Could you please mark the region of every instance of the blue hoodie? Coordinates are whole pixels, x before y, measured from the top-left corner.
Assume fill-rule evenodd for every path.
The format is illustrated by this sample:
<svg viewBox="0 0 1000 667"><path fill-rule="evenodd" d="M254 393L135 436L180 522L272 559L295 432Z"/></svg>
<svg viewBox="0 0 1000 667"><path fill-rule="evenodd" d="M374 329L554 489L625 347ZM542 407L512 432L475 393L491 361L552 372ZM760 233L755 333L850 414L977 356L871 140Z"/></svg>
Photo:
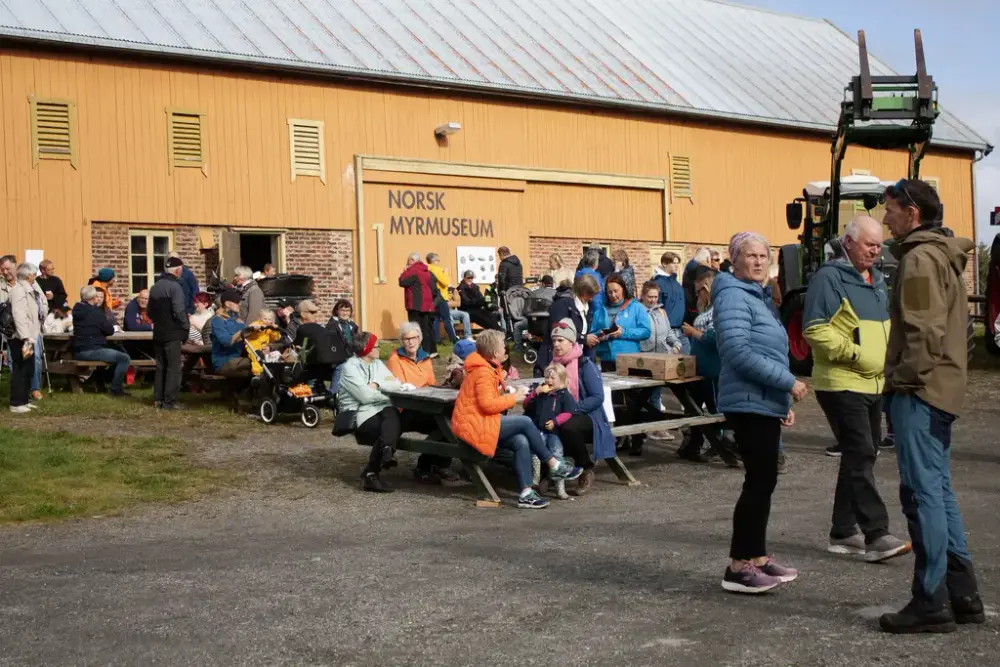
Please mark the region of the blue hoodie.
<svg viewBox="0 0 1000 667"><path fill-rule="evenodd" d="M788 367L788 339L785 329L772 312L769 298L759 283L740 280L728 273L719 273L714 280L712 291L716 339L722 363L719 385L719 412L750 413L781 418L786 417L792 405L790 392L796 380Z"/></svg>
<svg viewBox="0 0 1000 667"><path fill-rule="evenodd" d="M591 304L591 308L604 304L604 298L605 278L597 271L589 267L578 270L575 275L575 278L579 278L583 275L590 275L595 278L599 287L599 292L594 298Z"/></svg>
<svg viewBox="0 0 1000 667"><path fill-rule="evenodd" d="M646 341L651 335L651 329L649 315L642 303L634 299L629 299L613 318L604 306L598 309L595 313L590 332L599 337L602 330L617 326L622 329L621 336L603 341L597 346L597 353L602 361L614 361L618 354L641 353L641 342Z"/></svg>

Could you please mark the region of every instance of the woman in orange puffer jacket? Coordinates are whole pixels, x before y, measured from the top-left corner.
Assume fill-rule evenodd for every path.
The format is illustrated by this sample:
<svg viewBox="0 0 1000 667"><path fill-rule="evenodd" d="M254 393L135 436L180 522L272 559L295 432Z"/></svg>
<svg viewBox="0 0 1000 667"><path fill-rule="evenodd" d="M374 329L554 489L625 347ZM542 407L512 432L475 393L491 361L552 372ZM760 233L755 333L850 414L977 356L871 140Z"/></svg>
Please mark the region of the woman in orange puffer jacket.
<svg viewBox="0 0 1000 667"><path fill-rule="evenodd" d="M525 509L541 509L549 503L532 489L532 454L549 466L551 478L573 480L580 476L582 469L555 458L547 448L542 435L528 416L501 416L527 395L525 387L512 394L507 392L501 367L507 355L503 332L490 330L481 333L476 339L476 351L465 360L466 377L459 391L452 417L452 428L455 435L484 455L493 457L497 448L513 452L513 465L520 492L517 507Z"/></svg>

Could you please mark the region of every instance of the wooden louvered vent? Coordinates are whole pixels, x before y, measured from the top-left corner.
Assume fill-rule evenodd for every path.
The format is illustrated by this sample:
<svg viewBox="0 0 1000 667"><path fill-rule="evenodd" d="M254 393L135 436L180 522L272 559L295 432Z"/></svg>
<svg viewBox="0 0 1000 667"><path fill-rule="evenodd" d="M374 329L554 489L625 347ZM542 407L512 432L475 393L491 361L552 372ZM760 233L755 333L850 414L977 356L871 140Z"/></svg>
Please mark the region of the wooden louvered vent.
<svg viewBox="0 0 1000 667"><path fill-rule="evenodd" d="M204 115L194 111L171 109L168 113L169 157L171 168L190 167L200 168L207 174L207 166L204 141Z"/></svg>
<svg viewBox="0 0 1000 667"><path fill-rule="evenodd" d="M686 198L693 200L693 194L691 160L689 156L671 155L670 159L671 173L671 193L673 199Z"/></svg>
<svg viewBox="0 0 1000 667"><path fill-rule="evenodd" d="M311 176L320 178L322 183L326 183L325 153L324 144L324 122L298 119L288 119L290 144L291 180L294 182L298 176Z"/></svg>
<svg viewBox="0 0 1000 667"><path fill-rule="evenodd" d="M76 168L76 136L73 104L67 101L34 99L30 98L33 159L33 166L37 166L39 160L44 159L67 160Z"/></svg>

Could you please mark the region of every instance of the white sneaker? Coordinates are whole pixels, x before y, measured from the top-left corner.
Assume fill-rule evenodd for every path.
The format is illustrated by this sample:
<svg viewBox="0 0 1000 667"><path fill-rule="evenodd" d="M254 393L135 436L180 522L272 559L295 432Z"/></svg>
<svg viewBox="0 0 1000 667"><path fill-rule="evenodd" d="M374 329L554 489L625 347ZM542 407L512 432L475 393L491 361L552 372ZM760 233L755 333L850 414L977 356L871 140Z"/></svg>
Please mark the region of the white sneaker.
<svg viewBox="0 0 1000 667"><path fill-rule="evenodd" d="M30 412L31 408L26 405L22 405L20 406L11 406L9 409L11 413L18 414L25 414Z"/></svg>
<svg viewBox="0 0 1000 667"><path fill-rule="evenodd" d="M36 405L38 404L29 403L24 406L31 410L37 409L41 406Z"/></svg>

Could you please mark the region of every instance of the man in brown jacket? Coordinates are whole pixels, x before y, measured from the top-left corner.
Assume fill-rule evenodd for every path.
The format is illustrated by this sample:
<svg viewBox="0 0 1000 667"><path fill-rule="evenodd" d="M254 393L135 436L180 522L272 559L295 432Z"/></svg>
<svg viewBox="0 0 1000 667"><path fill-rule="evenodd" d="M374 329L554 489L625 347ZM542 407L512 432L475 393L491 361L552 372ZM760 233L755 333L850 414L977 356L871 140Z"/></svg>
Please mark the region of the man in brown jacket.
<svg viewBox="0 0 1000 667"><path fill-rule="evenodd" d="M895 633L952 632L958 623L984 623L985 616L965 536L965 530L951 482L950 463L951 427L960 410L966 382L968 306L963 273L973 242L955 237L949 229L942 227L942 206L935 190L923 181L903 179L885 190L886 210L885 221L897 243L891 248L899 263L889 305L891 324L885 367L886 393L891 420L895 428L901 499L916 556L911 600L900 612L885 614L879 620L883 630Z"/></svg>

